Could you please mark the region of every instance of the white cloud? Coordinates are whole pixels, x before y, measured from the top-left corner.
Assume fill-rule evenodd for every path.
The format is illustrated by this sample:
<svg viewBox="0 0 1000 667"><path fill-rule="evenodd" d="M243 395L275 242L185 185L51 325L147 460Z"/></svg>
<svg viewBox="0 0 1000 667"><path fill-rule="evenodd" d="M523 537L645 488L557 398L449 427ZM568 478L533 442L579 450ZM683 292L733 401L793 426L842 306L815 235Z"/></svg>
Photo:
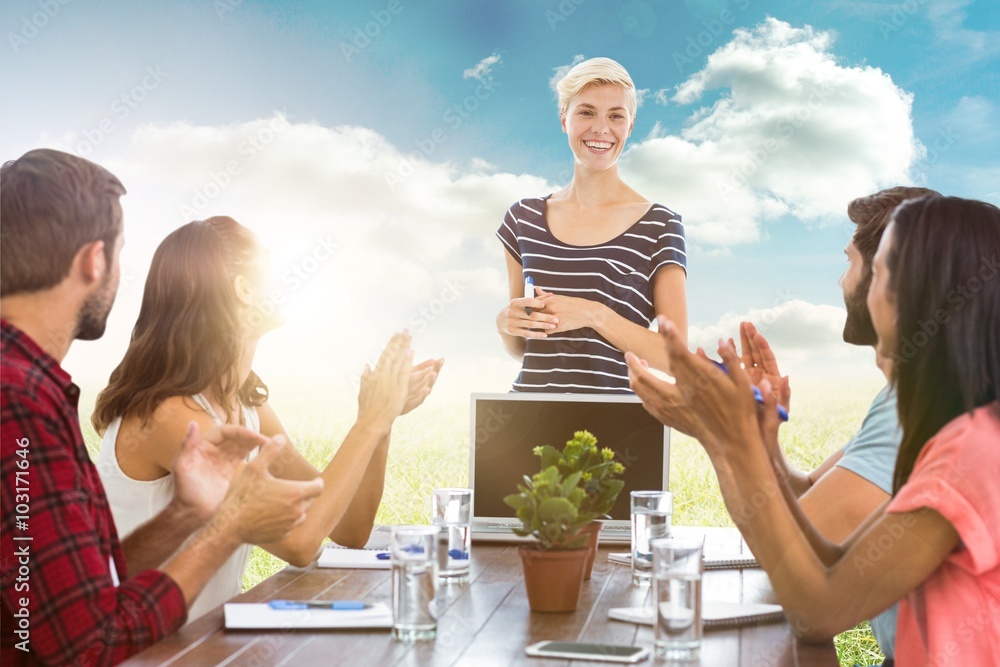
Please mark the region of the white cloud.
<svg viewBox="0 0 1000 667"><path fill-rule="evenodd" d="M490 349L499 345L492 327L495 313L506 300L507 283L502 248L493 235L508 207L519 198L541 194L553 189L544 179L527 174L493 173L487 162L474 162L472 172L403 152L373 130L352 126L326 128L314 123L295 123L279 116L223 126L199 126L184 122L144 125L131 134L126 151L99 161L121 178L130 192L124 199L127 243L122 261L132 280L122 288L106 340L82 347L72 362L79 371L93 362L93 372L106 379L109 359L119 360L138 310L145 274L155 247L169 232L192 219L229 214L255 232L268 249L287 301L287 324L269 336L258 357L278 368L316 370L317 353L330 365L369 356L395 330L419 323L426 352L453 345L449 337L471 322L484 322L485 330L459 342L460 349ZM387 173L399 176L394 184L387 183Z"/></svg>
<svg viewBox="0 0 1000 667"><path fill-rule="evenodd" d="M491 73L494 66L501 62L501 57L498 53L494 53L484 58L471 68L464 70L463 75L463 79L475 78L481 80L488 78Z"/></svg>
<svg viewBox="0 0 1000 667"><path fill-rule="evenodd" d="M583 54L576 54L569 64L564 65L554 68L554 72L549 81L549 87L553 92L557 92L557 85L561 79L563 79L572 67L584 61L585 57Z"/></svg>
<svg viewBox="0 0 1000 667"><path fill-rule="evenodd" d="M647 88L641 89L636 89L636 97L637 107L641 107L648 96L651 90Z"/></svg>
<svg viewBox="0 0 1000 667"><path fill-rule="evenodd" d="M963 96L946 118L946 123L955 127L959 139L965 139L981 145L989 142L1000 136L1000 113L995 102L981 96Z"/></svg>
<svg viewBox="0 0 1000 667"><path fill-rule="evenodd" d="M976 30L966 27L967 14L965 10L972 0L934 0L927 3L928 18L939 41L964 52L972 62L994 58L1000 54L1000 30Z"/></svg>
<svg viewBox="0 0 1000 667"><path fill-rule="evenodd" d="M282 278L307 270L289 291L288 325L269 335L258 356L262 365L302 376L335 370L376 354L391 330L417 326L421 356L447 354L474 367L481 357L499 349L493 318L506 297L507 282L502 250L493 235L505 211L515 199L551 192L553 185L535 175L505 173L478 157L461 166L436 160L435 154L407 153L373 130L355 126L327 127L277 116L221 126L200 126L184 122L144 125L128 136L127 146L101 162L121 177L130 191L123 201L126 217L125 269L134 278L123 287L105 340L78 348L71 365L91 364L97 376L107 378L108 359L119 360L136 314L144 277L154 248L168 232L191 219L226 213L247 225L264 241ZM839 66L829 51L834 36L770 20L754 29L740 31L675 93L692 104L715 89L724 92L715 104L693 111L687 127L673 135L659 123L622 158L622 173L629 185L684 214L691 240L713 253L758 238L761 223L791 212L809 221L840 213L849 198L905 179L917 145L911 136L910 97L877 68ZM852 352L840 341L841 309L793 302L748 315L753 319L773 318L768 335L790 361ZM692 340L712 341L721 332L732 336L740 317L732 313L710 327L692 327ZM755 168L723 196L719 187L749 163ZM752 157L774 137L784 142L755 165ZM497 358L495 378L512 378L511 363ZM555 72L553 83L583 56ZM792 127L791 137L781 137L782 127ZM822 104L808 106L817 93ZM454 281L462 287L454 299Z"/></svg>
<svg viewBox="0 0 1000 667"><path fill-rule="evenodd" d="M710 356L717 357L718 340L733 338L739 348L739 324L743 321L751 321L768 341L774 351L783 374L809 372L821 367L832 368L836 363L845 374L874 369L874 353L871 347L860 347L844 343L841 336L847 312L841 307L796 300L785 301L768 308L755 308L743 313L728 312L718 322L704 327L689 326L689 341L691 348L703 347Z"/></svg>
<svg viewBox="0 0 1000 667"><path fill-rule="evenodd" d="M888 40L896 38L901 31L912 29L909 24L917 17L926 18L939 49L947 49L947 55L937 53L947 64L947 69L937 74L953 75L956 67L994 58L1000 55L1000 30L979 30L966 27L968 16L966 10L973 0L924 0L901 2L842 0L832 0L826 3L828 8L843 11L870 21L875 21L883 39Z"/></svg>
<svg viewBox="0 0 1000 667"><path fill-rule="evenodd" d="M910 168L923 149L914 137L911 119L912 96L898 87L877 67L839 65L831 50L835 35L809 27L797 28L770 17L756 28L735 30L733 39L709 56L706 66L678 86L671 101L680 104L694 104L710 91L723 91L712 105L694 110L680 134L669 134L659 123L648 137L632 146L622 157L622 175L636 189L683 214L692 241L708 245L729 245L757 240L762 222L789 214L811 223L842 218L848 200L890 185L911 183Z"/></svg>
<svg viewBox="0 0 1000 667"><path fill-rule="evenodd" d="M670 97L671 89L661 89L657 90L654 96L655 103L662 106L668 106Z"/></svg>
<svg viewBox="0 0 1000 667"><path fill-rule="evenodd" d="M474 173L487 173L497 171L497 166L482 158L474 157L470 161L470 171Z"/></svg>

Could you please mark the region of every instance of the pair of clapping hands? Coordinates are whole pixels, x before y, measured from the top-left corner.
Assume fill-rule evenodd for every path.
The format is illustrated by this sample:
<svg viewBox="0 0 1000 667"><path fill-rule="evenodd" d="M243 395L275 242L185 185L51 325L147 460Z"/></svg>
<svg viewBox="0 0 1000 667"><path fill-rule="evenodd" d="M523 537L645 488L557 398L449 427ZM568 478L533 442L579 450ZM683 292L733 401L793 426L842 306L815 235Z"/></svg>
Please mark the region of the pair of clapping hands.
<svg viewBox="0 0 1000 667"><path fill-rule="evenodd" d="M291 530L303 522L314 499L323 491L323 481L320 477L307 481L295 481L276 478L269 471L270 465L289 443L281 434L271 439L243 427L230 425L217 426L201 434L196 423L191 422L172 465L175 506L207 523L214 517L226 522L243 543L258 544L279 541ZM393 336L382 353L374 369L366 367L361 379L358 419L387 420L390 424L396 417L418 407L430 393L444 360L429 360L413 366L410 334L404 331ZM247 463L248 455L258 446L259 454Z"/></svg>
<svg viewBox="0 0 1000 667"><path fill-rule="evenodd" d="M630 352L626 353L631 387L641 399L646 409L666 425L698 439L710 455L717 454L724 456L727 448L740 446L757 433L771 454L777 451L780 422L777 405L789 406L790 392L788 377L780 375L774 354L764 336L749 322L740 323L741 353L738 355L734 339L719 340L718 352L729 373L710 360L701 347L693 354L669 321L661 315L657 322L670 357L671 369L676 382L672 383L654 376L646 362ZM758 386L763 396L763 404L759 405L754 398L752 386Z"/></svg>

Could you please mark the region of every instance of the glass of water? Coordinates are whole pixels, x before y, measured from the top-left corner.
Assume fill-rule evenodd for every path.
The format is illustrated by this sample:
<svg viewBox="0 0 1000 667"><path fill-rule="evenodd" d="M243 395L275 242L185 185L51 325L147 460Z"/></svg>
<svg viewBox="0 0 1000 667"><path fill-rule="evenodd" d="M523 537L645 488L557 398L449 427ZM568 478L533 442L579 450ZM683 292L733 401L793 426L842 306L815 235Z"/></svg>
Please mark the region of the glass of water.
<svg viewBox="0 0 1000 667"><path fill-rule="evenodd" d="M410 641L434 638L436 633L437 607L436 600L438 583L437 566L438 528L434 526L398 526L391 529L390 540L392 582L393 638L402 641Z"/></svg>
<svg viewBox="0 0 1000 667"><path fill-rule="evenodd" d="M444 488L434 490L432 497L432 523L439 528L438 573L443 581L455 583L469 582L470 573L472 490L463 488Z"/></svg>
<svg viewBox="0 0 1000 667"><path fill-rule="evenodd" d="M652 555L649 541L659 538L669 537L671 531L672 493L665 491L631 491L631 568L633 585L641 585L650 583L652 571Z"/></svg>
<svg viewBox="0 0 1000 667"><path fill-rule="evenodd" d="M655 629L654 652L658 661L687 661L697 659L702 637L702 582L703 562L702 557L704 536L663 538L652 541L653 581L652 595L655 608Z"/></svg>

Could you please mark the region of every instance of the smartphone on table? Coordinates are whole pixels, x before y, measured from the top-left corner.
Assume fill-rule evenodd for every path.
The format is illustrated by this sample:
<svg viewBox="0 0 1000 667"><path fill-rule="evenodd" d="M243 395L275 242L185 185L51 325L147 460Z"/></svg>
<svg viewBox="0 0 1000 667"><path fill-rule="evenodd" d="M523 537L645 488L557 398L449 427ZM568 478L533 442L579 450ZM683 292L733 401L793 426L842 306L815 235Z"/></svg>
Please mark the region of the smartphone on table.
<svg viewBox="0 0 1000 667"><path fill-rule="evenodd" d="M648 647L625 645L551 641L542 641L527 647L526 654L534 657L565 658L592 661L602 661L631 664L646 660L651 655Z"/></svg>

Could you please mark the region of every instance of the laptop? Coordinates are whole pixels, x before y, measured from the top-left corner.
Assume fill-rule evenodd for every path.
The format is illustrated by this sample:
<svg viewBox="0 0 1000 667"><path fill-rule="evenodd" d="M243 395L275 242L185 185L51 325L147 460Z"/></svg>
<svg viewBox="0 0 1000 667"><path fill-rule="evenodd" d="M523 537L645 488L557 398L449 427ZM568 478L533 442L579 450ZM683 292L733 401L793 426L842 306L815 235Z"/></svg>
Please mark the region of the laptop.
<svg viewBox="0 0 1000 667"><path fill-rule="evenodd" d="M504 497L516 491L525 474L531 475L539 470L540 459L532 453L535 446L547 444L560 450L576 431L587 430L596 436L599 448L610 447L615 453L615 459L626 467L621 477L625 484L600 532L600 542L629 543L631 538L630 490L666 490L668 485L670 430L644 409L638 397L630 395L571 394L524 392L495 394L472 393L469 484L473 491L472 539L480 541L514 541L529 540L513 534L512 528L521 526L514 510L503 502Z"/></svg>

